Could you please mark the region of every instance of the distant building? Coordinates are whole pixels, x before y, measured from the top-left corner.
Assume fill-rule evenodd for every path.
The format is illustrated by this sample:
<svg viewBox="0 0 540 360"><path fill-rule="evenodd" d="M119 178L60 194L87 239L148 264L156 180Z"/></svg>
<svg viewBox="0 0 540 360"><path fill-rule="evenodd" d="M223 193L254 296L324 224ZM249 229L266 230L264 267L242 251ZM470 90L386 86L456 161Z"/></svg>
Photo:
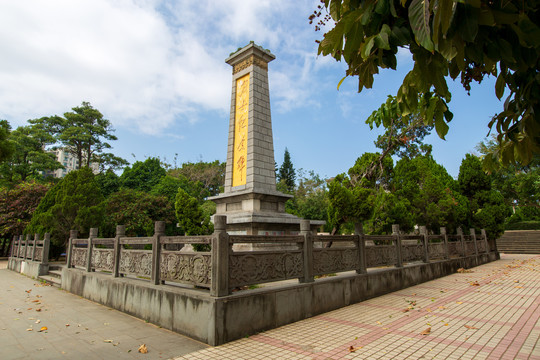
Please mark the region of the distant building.
<svg viewBox="0 0 540 360"><path fill-rule="evenodd" d="M79 166L79 162L77 158L63 148L60 148L50 152L55 154L57 161L65 167L62 169L52 170L44 172L44 176L51 176L57 178L62 178L66 176L70 171L77 170ZM90 166L94 174L99 173L99 165L96 163L91 163Z"/></svg>

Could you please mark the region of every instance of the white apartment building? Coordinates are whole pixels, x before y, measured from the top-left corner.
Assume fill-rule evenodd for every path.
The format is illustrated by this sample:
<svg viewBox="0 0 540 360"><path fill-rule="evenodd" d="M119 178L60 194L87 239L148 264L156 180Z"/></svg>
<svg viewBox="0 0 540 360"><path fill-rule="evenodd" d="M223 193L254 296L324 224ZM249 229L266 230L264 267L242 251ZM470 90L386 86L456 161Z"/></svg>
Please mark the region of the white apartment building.
<svg viewBox="0 0 540 360"><path fill-rule="evenodd" d="M51 176L57 178L62 178L71 171L78 169L79 163L78 159L70 153L65 151L62 147L51 152L55 154L56 160L64 166L64 168L50 171L48 171L43 175L47 176ZM99 173L99 165L96 163L91 163L90 166L94 174Z"/></svg>

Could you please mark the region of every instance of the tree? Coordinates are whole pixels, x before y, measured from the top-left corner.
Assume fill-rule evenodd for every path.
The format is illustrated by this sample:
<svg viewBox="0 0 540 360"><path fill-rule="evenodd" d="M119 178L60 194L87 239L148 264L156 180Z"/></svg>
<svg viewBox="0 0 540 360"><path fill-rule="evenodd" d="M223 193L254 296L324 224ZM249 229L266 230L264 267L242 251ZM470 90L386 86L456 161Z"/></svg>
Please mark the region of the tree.
<svg viewBox="0 0 540 360"><path fill-rule="evenodd" d="M412 159L404 158L397 162L394 170L392 183L393 193L399 200L399 206L405 206L412 217L412 223L405 217L405 223L398 223L403 230L408 231L412 230L411 225L425 225L430 231L438 232L440 227L446 227L450 233L465 223L468 206L466 198L460 195L455 182L443 166L436 163L431 156L420 156ZM410 205L406 206L406 200Z"/></svg>
<svg viewBox="0 0 540 360"><path fill-rule="evenodd" d="M382 104L380 108L372 113L366 121L370 128L383 126L387 129L384 134L378 136L374 144L378 148L382 150L381 158L388 156L394 156L412 158L422 155L430 155L433 146L423 143L425 136L429 135L433 127L424 124L424 120L417 111L404 116L400 111L396 98L392 96L388 96L386 103ZM380 160L376 163L380 166Z"/></svg>
<svg viewBox="0 0 540 360"><path fill-rule="evenodd" d="M0 167L0 171L4 180L10 183L14 183L20 181L25 181L30 178L36 178L41 177L41 172L62 168L62 166L56 159L54 154L45 150L46 146L53 144L55 142L54 137L47 132L40 123L35 125L22 126L11 132L9 137L13 151L11 155Z"/></svg>
<svg viewBox="0 0 540 360"><path fill-rule="evenodd" d="M183 181L182 176L191 182L195 183L199 182L202 184L203 188L207 190L208 195L203 196L205 197L218 195L222 191L224 182L226 163L216 160L212 162L205 162L201 161L194 163L191 162L183 163L181 168L173 169L169 171L169 175L179 178ZM192 194L190 195L194 196L196 195Z"/></svg>
<svg viewBox="0 0 540 360"><path fill-rule="evenodd" d="M166 170L162 167L159 159L154 157L150 157L143 162L139 161L135 162L132 167L126 167L120 178L121 186L128 188L149 192L153 187L157 185L166 174Z"/></svg>
<svg viewBox="0 0 540 360"><path fill-rule="evenodd" d="M317 31L323 23L333 20L336 25L325 34L319 45L318 54L332 55L338 62L343 58L348 65L345 76L358 76L359 92L364 88L371 88L379 69L396 69L398 48L409 49L414 61L414 67L404 78L396 96L401 114L406 115L419 109L426 125L434 126L440 137L445 138L452 115L448 107L451 97L445 77L449 75L453 79L460 77L463 86L468 92L472 81L480 82L488 75L496 76L495 93L500 100L508 90L503 111L493 117L488 126L496 129L502 151L493 154L505 164L517 160L525 164L530 162L533 155L540 153L540 129L538 117L540 110L540 79L538 75L540 67L540 4L535 0L515 1L472 1L438 0L431 3L427 0L389 0L381 1L359 0L325 0L310 18L311 22L325 10L329 13L316 27Z"/></svg>
<svg viewBox="0 0 540 360"><path fill-rule="evenodd" d="M69 230L78 230L82 237L87 235L91 227L99 227L103 219L104 213L102 203L103 197L92 172L89 168L84 167L79 170L70 172L43 197L33 215L29 225L24 233L51 233L51 241L56 247L56 251L63 249L69 237Z"/></svg>
<svg viewBox="0 0 540 360"><path fill-rule="evenodd" d="M96 183L97 183L104 197L106 198L110 195L118 191L119 191L121 184L120 177L113 171L109 169L109 170L100 173L95 176Z"/></svg>
<svg viewBox="0 0 540 360"><path fill-rule="evenodd" d="M12 145L9 140L10 130L11 132L11 126L7 120L0 120L0 163L1 163L10 157L13 151Z"/></svg>
<svg viewBox="0 0 540 360"><path fill-rule="evenodd" d="M290 154L287 148L285 148L284 155L284 159L278 173L278 182L284 183L285 188L288 193L293 193L295 186L296 176L294 168L291 159Z"/></svg>
<svg viewBox="0 0 540 360"><path fill-rule="evenodd" d="M197 199L192 197L185 191L181 188L179 188L177 193L175 205L176 215L180 229L185 235L202 235L211 234L213 231L213 224L210 223L210 217L198 203ZM209 250L209 246L205 244L194 244L193 246L196 251L205 251Z"/></svg>
<svg viewBox="0 0 540 360"><path fill-rule="evenodd" d="M4 188L0 189L0 238L5 239L3 246L0 250L1 256L5 256L11 240L14 236L22 234L29 222L40 201L50 188L50 184L40 184L32 181L30 182L22 182L16 185L12 189Z"/></svg>
<svg viewBox="0 0 540 360"><path fill-rule="evenodd" d="M125 160L103 151L112 147L107 141L112 140L117 140L117 136L113 135L114 130L110 121L104 118L100 111L92 107L89 102L82 102L81 106L72 108L73 111L64 113L64 117L56 116L49 117L28 121L32 124L40 124L56 137L57 141L61 143L78 161L78 169L84 166L89 167L92 162L98 163L101 167L106 169L108 164L113 169L128 163Z"/></svg>
<svg viewBox="0 0 540 360"><path fill-rule="evenodd" d="M322 220L327 221L328 215L327 209L328 207L328 189L326 185L326 181L312 171L311 170L306 177L300 168L298 184L293 193L294 198L287 200L285 205L287 212L298 216L305 219Z"/></svg>
<svg viewBox="0 0 540 360"><path fill-rule="evenodd" d="M466 157L462 160L458 177L458 183L462 194L468 198L469 202L468 224L473 227L486 229L487 236L493 239L497 239L504 231L504 226L505 218L510 215L509 207L505 205L503 197L498 191L492 189L491 180L483 171L481 162L479 158L470 154L466 154Z"/></svg>
<svg viewBox="0 0 540 360"><path fill-rule="evenodd" d="M104 202L104 210L106 215L101 227L102 233L106 236L114 236L117 225L126 225L126 236L152 236L154 232L154 223L157 221L164 221L167 226L167 232L171 233L176 225L174 209L173 206L165 197L149 194L142 191L131 189L124 189L111 195Z"/></svg>

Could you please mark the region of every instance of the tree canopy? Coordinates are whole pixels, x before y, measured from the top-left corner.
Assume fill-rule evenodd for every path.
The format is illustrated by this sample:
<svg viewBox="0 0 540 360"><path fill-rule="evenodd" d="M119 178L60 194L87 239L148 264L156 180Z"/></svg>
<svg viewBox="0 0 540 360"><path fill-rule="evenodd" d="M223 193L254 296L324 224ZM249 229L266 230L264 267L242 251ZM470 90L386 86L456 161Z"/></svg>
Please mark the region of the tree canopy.
<svg viewBox="0 0 540 360"><path fill-rule="evenodd" d="M346 76L358 76L358 92L373 86L374 76L381 69L396 69L398 49L405 48L413 55L414 67L404 78L396 96L401 114L405 116L418 110L426 125L434 126L440 137L444 139L453 116L449 108L451 97L446 78L460 79L465 90L469 91L473 80L479 83L489 75L497 77L494 92L500 100L507 93L503 110L494 116L488 124L489 128L496 130L499 147L486 160L487 166L495 158L506 164L517 161L527 164L535 154L540 153L540 82L540 3L535 0L513 1L397 0L325 0L310 18L311 22L321 15L325 9L329 14L317 23L316 30L331 20L336 24L320 41L318 53L332 56L339 62L342 58L348 65Z"/></svg>

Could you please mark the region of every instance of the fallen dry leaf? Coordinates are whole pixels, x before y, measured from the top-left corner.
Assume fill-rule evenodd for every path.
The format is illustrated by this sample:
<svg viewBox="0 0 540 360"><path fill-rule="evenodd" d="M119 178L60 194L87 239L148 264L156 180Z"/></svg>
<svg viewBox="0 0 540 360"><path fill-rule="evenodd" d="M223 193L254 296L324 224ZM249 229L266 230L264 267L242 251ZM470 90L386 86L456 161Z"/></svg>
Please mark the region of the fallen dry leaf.
<svg viewBox="0 0 540 360"><path fill-rule="evenodd" d="M438 309L442 310L447 308L444 306L440 306L439 305Z"/></svg>
<svg viewBox="0 0 540 360"><path fill-rule="evenodd" d="M431 331L431 327L428 328L424 330L419 334L423 335L427 335L430 334Z"/></svg>
<svg viewBox="0 0 540 360"><path fill-rule="evenodd" d="M350 352L356 352L354 351L358 350L362 348L362 346L356 347L350 346L348 350Z"/></svg>
<svg viewBox="0 0 540 360"><path fill-rule="evenodd" d="M39 319L34 322L37 324L39 324L41 321Z"/></svg>
<svg viewBox="0 0 540 360"><path fill-rule="evenodd" d="M28 329L25 330L27 331L33 331L33 329L32 328L28 328Z"/></svg>
<svg viewBox="0 0 540 360"><path fill-rule="evenodd" d="M37 308L36 311L39 312L41 311L41 308Z"/></svg>
<svg viewBox="0 0 540 360"><path fill-rule="evenodd" d="M40 332L48 330L49 329L45 326L41 327L42 328L38 331Z"/></svg>
<svg viewBox="0 0 540 360"><path fill-rule="evenodd" d="M405 309L403 309L402 312L406 313L407 312L411 309L407 308Z"/></svg>
<svg viewBox="0 0 540 360"><path fill-rule="evenodd" d="M383 324L379 321L375 322L379 325L381 325Z"/></svg>
<svg viewBox="0 0 540 360"><path fill-rule="evenodd" d="M457 301L456 304L463 304L463 302L461 301Z"/></svg>
<svg viewBox="0 0 540 360"><path fill-rule="evenodd" d="M71 325L69 324L65 324L66 327L69 327Z"/></svg>
<svg viewBox="0 0 540 360"><path fill-rule="evenodd" d="M141 353L145 354L148 353L148 350L145 344L143 344L138 348L138 352Z"/></svg>
<svg viewBox="0 0 540 360"><path fill-rule="evenodd" d="M109 339L103 341L106 343L111 343L114 341L112 340L107 340Z"/></svg>
<svg viewBox="0 0 540 360"><path fill-rule="evenodd" d="M480 286L480 284L476 281L474 282L469 283L472 285L470 286Z"/></svg>
<svg viewBox="0 0 540 360"><path fill-rule="evenodd" d="M468 270L463 268L460 268L456 270L458 271L456 272L461 273L470 273L474 272L472 270Z"/></svg>
<svg viewBox="0 0 540 360"><path fill-rule="evenodd" d="M41 300L35 299L37 300L32 300L32 302L39 302Z"/></svg>
<svg viewBox="0 0 540 360"><path fill-rule="evenodd" d="M477 327L466 325L463 326L466 327L468 329L479 329Z"/></svg>
<svg viewBox="0 0 540 360"><path fill-rule="evenodd" d="M524 288L521 286L516 286L513 288Z"/></svg>

